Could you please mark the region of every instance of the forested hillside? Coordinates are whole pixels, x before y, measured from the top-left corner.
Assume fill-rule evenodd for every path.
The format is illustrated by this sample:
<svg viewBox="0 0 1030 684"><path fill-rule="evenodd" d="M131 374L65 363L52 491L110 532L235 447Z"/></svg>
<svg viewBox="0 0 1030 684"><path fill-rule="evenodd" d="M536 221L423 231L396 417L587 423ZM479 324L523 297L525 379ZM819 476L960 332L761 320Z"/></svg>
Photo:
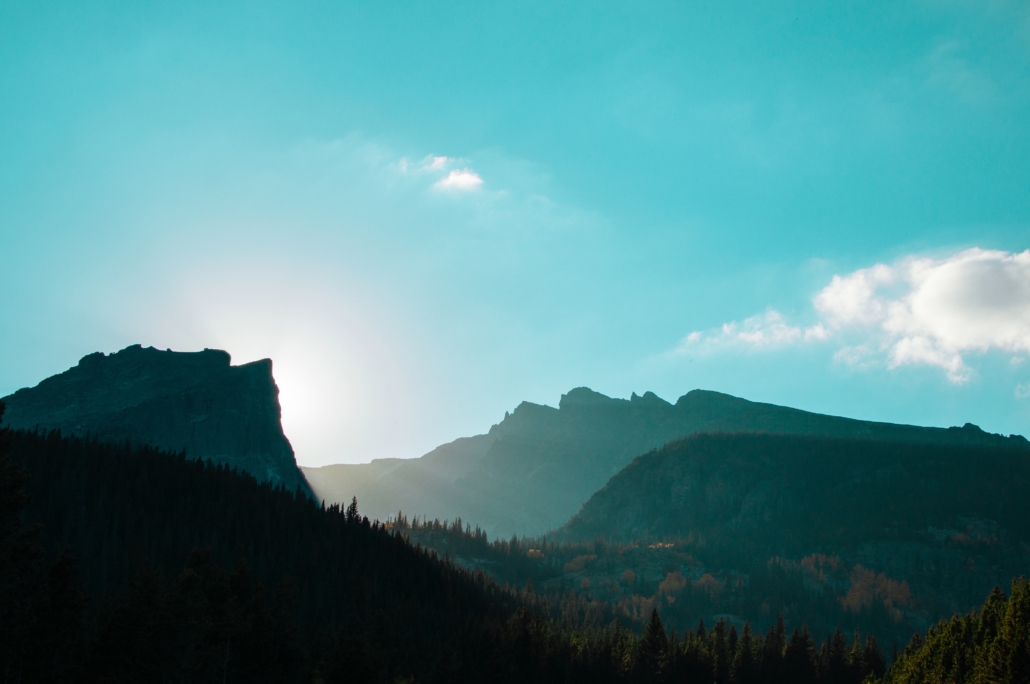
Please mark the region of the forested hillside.
<svg viewBox="0 0 1030 684"><path fill-rule="evenodd" d="M755 620L769 609L825 626L828 617L837 625L850 615L881 632L896 623L898 635L910 634L943 617L969 610L996 584L1006 584L1030 565L1030 448L902 444L884 441L755 434L700 434L641 456L594 495L574 518L549 540L581 541L598 538L680 554L657 573L673 603L670 612L721 612ZM617 573L597 571L583 576L596 587L608 585ZM800 615L782 605L797 602Z"/></svg>
<svg viewBox="0 0 1030 684"><path fill-rule="evenodd" d="M95 633L77 633L71 622L66 629L79 641L92 643L84 667L101 680L138 681L130 673L162 672L162 681L177 681L195 667L230 672L230 681L293 681L318 664L338 656L391 674L417 674L420 682L479 676L498 652L506 620L522 604L517 595L416 548L353 510L323 509L303 495L261 485L249 475L155 451L21 432L3 436L16 464L28 471L26 521L43 525L35 537L54 568L37 593L45 594L48 583L60 582L62 593L74 592L72 563L61 554L69 550L84 588L93 596L91 620L100 622ZM254 680L252 655L263 652L276 667ZM31 576L25 569L41 562L26 551L20 578ZM7 467L2 479L7 493L17 481ZM121 594L113 603L103 597ZM74 613L84 607L74 600Z"/></svg>
<svg viewBox="0 0 1030 684"><path fill-rule="evenodd" d="M715 392L693 390L672 405L649 392L628 400L611 398L584 388L577 388L562 396L558 409L524 402L485 435L461 439L438 448L419 459L386 459L365 464L303 469L320 499L347 503L355 495L370 514L383 519L401 509L411 515L448 520L458 518L474 521L493 536L538 535L565 524L588 498L638 455L698 431L749 431L878 439L898 442L961 445L1027 445L1025 438L989 434L970 424L962 428L929 428L854 420L750 401Z"/></svg>

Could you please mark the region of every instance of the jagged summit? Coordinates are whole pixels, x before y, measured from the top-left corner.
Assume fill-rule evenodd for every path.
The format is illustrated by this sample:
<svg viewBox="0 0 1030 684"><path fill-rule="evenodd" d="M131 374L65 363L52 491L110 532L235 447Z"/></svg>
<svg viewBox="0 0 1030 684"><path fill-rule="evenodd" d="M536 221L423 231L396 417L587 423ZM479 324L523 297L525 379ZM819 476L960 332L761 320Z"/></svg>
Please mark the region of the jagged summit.
<svg viewBox="0 0 1030 684"><path fill-rule="evenodd" d="M614 399L585 387L579 387L571 390L567 393L563 394L559 402L559 409L562 409L574 406L610 406L627 401L622 399Z"/></svg>
<svg viewBox="0 0 1030 684"><path fill-rule="evenodd" d="M112 354L93 353L83 357L75 367L4 398L7 408L3 424L16 429L59 430L66 434L91 437L107 442L147 444L172 451L185 451L187 456L226 464L255 475L256 479L310 491L296 464L292 448L282 430L278 392L269 358L233 367L228 352L211 349L195 352L164 351L136 344Z"/></svg>

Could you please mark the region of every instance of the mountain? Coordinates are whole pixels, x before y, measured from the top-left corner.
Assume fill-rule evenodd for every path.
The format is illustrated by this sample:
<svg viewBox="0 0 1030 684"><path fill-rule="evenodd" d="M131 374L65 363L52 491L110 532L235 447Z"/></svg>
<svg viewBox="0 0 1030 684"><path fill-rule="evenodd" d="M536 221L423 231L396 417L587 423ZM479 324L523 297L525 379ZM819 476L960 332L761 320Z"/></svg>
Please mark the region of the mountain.
<svg viewBox="0 0 1030 684"><path fill-rule="evenodd" d="M786 587L793 576L800 596L827 597L826 605L847 612L880 611L897 623L906 622L915 628L973 607L982 595L1024 573L1030 563L1030 446L1019 439L997 444L910 444L868 439L760 434L698 434L640 456L608 482L552 539L575 542L597 538L677 549L680 557L661 569L677 605L695 616L706 600L723 613L755 615L775 600L769 587ZM595 585L604 584L597 576L586 578ZM810 607L808 620L818 617Z"/></svg>
<svg viewBox="0 0 1030 684"><path fill-rule="evenodd" d="M453 520L457 516L480 525L493 535L538 535L565 524L591 495L639 455L675 439L700 431L744 431L868 438L911 443L1002 445L1026 440L989 434L974 427L941 429L871 422L830 416L746 400L711 391L693 390L671 405L650 392L626 400L610 398L587 388L577 388L562 396L558 408L524 402L487 433L440 446L419 459L386 459L358 465L339 465L303 469L317 496L328 501L348 501L356 495L366 513L384 519L403 509L406 514Z"/></svg>
<svg viewBox="0 0 1030 684"><path fill-rule="evenodd" d="M206 349L200 352L171 352L133 345L109 356L99 352L83 357L75 367L4 398L7 408L4 425L13 429L61 430L62 434L94 438L105 443L132 443L175 452L185 451L187 457L212 461L250 473L258 480L311 493L281 426L278 390L272 375L272 361L267 359L232 367L228 352Z"/></svg>

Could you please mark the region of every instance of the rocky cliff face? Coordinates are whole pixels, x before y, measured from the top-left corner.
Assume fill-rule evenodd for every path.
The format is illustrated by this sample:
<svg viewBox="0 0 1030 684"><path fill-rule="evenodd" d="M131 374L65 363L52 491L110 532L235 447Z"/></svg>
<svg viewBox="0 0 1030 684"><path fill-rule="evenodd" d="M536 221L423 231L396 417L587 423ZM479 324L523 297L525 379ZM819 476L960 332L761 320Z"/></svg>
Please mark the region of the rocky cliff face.
<svg viewBox="0 0 1030 684"><path fill-rule="evenodd" d="M401 509L407 514L452 519L458 516L498 536L543 534L566 523L585 501L638 455L695 432L734 432L747 431L880 439L892 442L985 445L1026 444L1025 439L988 434L973 426L941 429L854 420L750 401L715 392L694 389L672 405L650 392L628 399L614 399L586 388L576 388L562 396L558 408L524 402L485 435L462 439L440 447L419 459L379 461L358 465L340 465L305 470L320 499L346 502L356 495L364 513L383 519Z"/></svg>
<svg viewBox="0 0 1030 684"><path fill-rule="evenodd" d="M94 353L82 358L77 366L2 399L7 406L3 425L16 429L60 430L64 434L93 437L104 442L128 442L149 445L230 466L254 475L258 480L311 492L296 463L292 447L282 431L277 389L272 374L272 361L267 359L233 367L228 353L216 349L188 353L156 350L135 345L109 355Z"/></svg>

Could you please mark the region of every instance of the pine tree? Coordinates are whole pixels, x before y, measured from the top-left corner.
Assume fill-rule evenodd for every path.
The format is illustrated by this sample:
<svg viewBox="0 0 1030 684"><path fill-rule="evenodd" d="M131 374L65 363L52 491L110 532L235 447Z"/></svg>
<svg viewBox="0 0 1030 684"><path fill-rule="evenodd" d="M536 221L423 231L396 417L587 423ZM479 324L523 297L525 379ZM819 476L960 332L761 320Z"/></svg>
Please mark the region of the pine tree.
<svg viewBox="0 0 1030 684"><path fill-rule="evenodd" d="M815 648L806 624L799 633L796 627L784 651L783 666L784 680L796 684L814 684L817 675L815 666L816 658Z"/></svg>
<svg viewBox="0 0 1030 684"><path fill-rule="evenodd" d="M827 640L820 655L820 667L822 678L828 682L846 684L850 675L846 639L838 628Z"/></svg>
<svg viewBox="0 0 1030 684"><path fill-rule="evenodd" d="M733 679L736 684L754 684L758 683L759 663L755 656L756 647L755 640L752 635L750 624L745 622L735 653L733 669Z"/></svg>
<svg viewBox="0 0 1030 684"><path fill-rule="evenodd" d="M668 639L656 607L654 608L638 645L637 660L639 675L643 681L650 682L659 680L665 667L668 653Z"/></svg>
<svg viewBox="0 0 1030 684"><path fill-rule="evenodd" d="M863 660L865 667L863 674L863 679L871 674L878 678L882 678L886 672L887 666L885 657L879 646L875 637L871 634L866 637L863 656Z"/></svg>

